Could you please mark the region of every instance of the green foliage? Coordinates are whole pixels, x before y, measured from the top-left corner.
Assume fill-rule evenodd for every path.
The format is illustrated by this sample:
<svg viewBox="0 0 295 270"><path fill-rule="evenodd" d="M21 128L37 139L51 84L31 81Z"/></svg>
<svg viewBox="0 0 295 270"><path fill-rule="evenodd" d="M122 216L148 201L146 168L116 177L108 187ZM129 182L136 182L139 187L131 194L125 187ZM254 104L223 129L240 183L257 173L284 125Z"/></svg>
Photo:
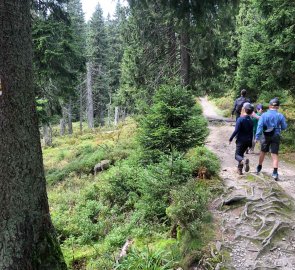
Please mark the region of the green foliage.
<svg viewBox="0 0 295 270"><path fill-rule="evenodd" d="M139 174L143 168L138 167L127 160L125 161L117 162L115 166L110 169L106 174L102 176L101 182L103 183L99 188L99 192L102 200L112 206L117 205L124 211L132 209L134 204L138 198L137 190L139 178Z"/></svg>
<svg viewBox="0 0 295 270"><path fill-rule="evenodd" d="M145 221L157 222L167 220L167 217L165 211L170 202L170 191L176 187L186 182L191 176L191 168L189 162L180 157L163 157L162 161L156 164L147 166L147 168L140 177L141 180L138 185L138 188L141 195L139 200L136 202L135 207L140 214L139 219L144 222Z"/></svg>
<svg viewBox="0 0 295 270"><path fill-rule="evenodd" d="M193 171L192 162L181 153L174 151L166 155L161 155L157 163L143 165L141 149L135 140L130 137L134 134L134 124L125 126L120 126L118 132L119 136L114 135L118 141L114 146L101 138L104 133L97 133L91 132L81 135L60 138L55 142L55 146L44 150L47 173L47 180L55 184L58 176L53 173L61 173L59 185L49 185L49 197L51 208L51 216L60 239L67 263L74 268L78 265L84 265L86 269L110 269L114 267L120 269L144 267L143 269L169 269L182 265L181 260L187 253L180 249L180 242L187 241L192 250L200 249L203 245L199 238L199 229L206 215L202 216L202 208L205 204L205 190L189 184L196 182L192 178ZM107 170L100 173L95 177L83 173L95 163L97 158L111 158L115 163ZM132 252L116 266L114 260L119 250L127 240L132 238L135 242ZM186 226L181 227L181 236L178 240L169 238L170 223L179 222L174 219L176 214ZM191 244L189 235L198 235L197 245ZM145 248L146 244L150 246L149 252ZM182 212L192 208L193 212ZM173 244L164 245L165 241ZM195 222L190 219L195 218Z"/></svg>
<svg viewBox="0 0 295 270"><path fill-rule="evenodd" d="M178 86L162 85L157 91L154 98L154 104L141 123L141 127L140 142L146 155L155 161L162 153L166 154L170 154L174 151L180 151L184 152L196 145L202 145L205 139L208 134L207 123L201 114L201 109L195 103L190 92L185 88Z"/></svg>
<svg viewBox="0 0 295 270"><path fill-rule="evenodd" d="M74 173L77 175L81 175L82 173L86 174L90 174L97 163L104 159L105 153L103 149L96 149L90 145L87 145L82 148L77 150L75 154L76 156L72 158L70 162L64 166L60 168L59 167L55 168L51 168L46 171L46 177L48 184L55 184L65 179L69 174ZM65 153L62 149L58 154L57 159L61 161L65 157Z"/></svg>
<svg viewBox="0 0 295 270"><path fill-rule="evenodd" d="M183 231L188 232L192 235L198 235L205 218L208 217L207 205L209 198L209 192L202 185L197 183L196 180L192 179L185 185L171 192L171 198L172 202L166 211L173 224L179 225Z"/></svg>
<svg viewBox="0 0 295 270"><path fill-rule="evenodd" d="M191 165L192 166L193 174L198 175L200 171L203 171L205 175L207 178L211 178L213 176L217 176L219 172L220 168L220 162L216 155L214 154L206 148L204 147L199 147L192 149L188 154L188 158Z"/></svg>
<svg viewBox="0 0 295 270"><path fill-rule="evenodd" d="M295 7L294 3L287 0L274 1L270 0L265 1L257 0L241 1L239 20L238 18L238 27L240 47L238 58L239 67L237 71L236 84L238 89L245 88L250 90L250 96L255 100L261 91L272 92L286 90L291 94L294 94L294 80L291 79L294 72L294 48L293 44L295 38L293 29L294 27L294 21Z"/></svg>
<svg viewBox="0 0 295 270"><path fill-rule="evenodd" d="M154 251L150 249L148 247L142 250L134 249L134 248L129 252L127 257L122 260L114 269L119 270L127 270L131 269L144 270L170 270L174 269L175 262L172 257L171 259L171 254L167 254L167 250L166 252L162 250L158 251Z"/></svg>

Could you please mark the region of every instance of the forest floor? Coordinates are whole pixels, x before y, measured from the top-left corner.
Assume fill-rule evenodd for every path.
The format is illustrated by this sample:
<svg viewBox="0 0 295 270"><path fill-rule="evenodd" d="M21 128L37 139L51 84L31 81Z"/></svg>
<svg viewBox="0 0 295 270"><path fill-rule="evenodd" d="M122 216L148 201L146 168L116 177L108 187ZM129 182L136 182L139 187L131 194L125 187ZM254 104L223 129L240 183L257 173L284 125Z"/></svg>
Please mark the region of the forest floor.
<svg viewBox="0 0 295 270"><path fill-rule="evenodd" d="M228 140L234 129L235 122L218 114L218 110L205 98L200 98L204 114L210 121L210 134L207 141L207 145L221 160L221 171L220 175L224 184L224 194L213 202L211 208L216 226L216 251L211 255L221 254L222 259L215 269L235 269L239 270L252 269L274 269L295 270L295 171L295 165L281 159L279 167L280 181L275 181L271 178L272 166L270 155L266 157L262 171L259 175L255 174L259 152L259 144L255 149L255 154L246 155L250 160L250 171L241 176L237 175L237 163L234 158L235 142L229 145Z"/></svg>

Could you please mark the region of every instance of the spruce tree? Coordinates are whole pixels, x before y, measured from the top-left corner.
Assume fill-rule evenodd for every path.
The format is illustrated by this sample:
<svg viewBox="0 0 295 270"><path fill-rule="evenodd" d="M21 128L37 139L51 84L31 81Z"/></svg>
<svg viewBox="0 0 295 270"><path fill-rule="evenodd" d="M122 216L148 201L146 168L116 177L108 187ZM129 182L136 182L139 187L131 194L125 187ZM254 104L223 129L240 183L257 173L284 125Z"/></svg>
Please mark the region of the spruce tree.
<svg viewBox="0 0 295 270"><path fill-rule="evenodd" d="M143 119L141 125L140 141L145 153L147 157L155 161L159 159L162 154L172 154L174 151L179 152L185 152L190 148L196 145L203 145L208 132L206 120L203 118L201 109L197 107L190 91L186 88L176 85L162 85L157 90L153 99L154 103L147 114Z"/></svg>
<svg viewBox="0 0 295 270"><path fill-rule="evenodd" d="M0 28L0 36L6 39L0 38L0 57L1 61L0 70L0 85L1 89L0 102L0 184L1 187L0 198L0 269L22 269L27 270L31 269L58 270L67 268L60 250L55 232L50 218L43 164L35 101L35 94L33 82L31 29L31 16L30 11L31 1L27 0L18 1L14 0L8 0L0 7L0 16L4 23Z"/></svg>

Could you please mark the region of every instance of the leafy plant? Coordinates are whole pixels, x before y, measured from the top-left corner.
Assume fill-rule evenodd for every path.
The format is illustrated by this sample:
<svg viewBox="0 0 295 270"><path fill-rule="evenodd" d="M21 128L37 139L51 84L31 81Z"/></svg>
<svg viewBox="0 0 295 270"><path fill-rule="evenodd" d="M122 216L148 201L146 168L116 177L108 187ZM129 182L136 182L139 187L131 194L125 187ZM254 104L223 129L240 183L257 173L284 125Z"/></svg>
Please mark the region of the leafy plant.
<svg viewBox="0 0 295 270"><path fill-rule="evenodd" d="M180 226L181 230L188 231L192 235L198 235L201 225L204 220L208 215L207 205L209 198L209 192L201 185L196 182L196 180L192 179L185 185L179 188L172 191L171 194L172 204L167 208L166 212L169 217L174 225Z"/></svg>
<svg viewBox="0 0 295 270"><path fill-rule="evenodd" d="M210 178L214 176L218 175L220 168L220 162L217 156L211 152L211 151L204 147L197 147L189 151L188 155L187 155L189 160L192 167L193 174L200 177L205 178Z"/></svg>

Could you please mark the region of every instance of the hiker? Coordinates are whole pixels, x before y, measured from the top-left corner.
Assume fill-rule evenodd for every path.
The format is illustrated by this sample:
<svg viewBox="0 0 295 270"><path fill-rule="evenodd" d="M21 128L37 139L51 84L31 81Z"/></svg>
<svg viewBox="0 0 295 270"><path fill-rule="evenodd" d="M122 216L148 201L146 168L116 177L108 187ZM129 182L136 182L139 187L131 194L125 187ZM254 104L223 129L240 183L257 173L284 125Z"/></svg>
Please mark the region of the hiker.
<svg viewBox="0 0 295 270"><path fill-rule="evenodd" d="M248 148L247 149L245 153L246 154L250 154L248 153L253 152L252 149L252 147L254 151L253 144L255 147L255 137L254 135L256 134L252 134L252 146ZM245 111L245 107L251 105L250 102L245 102L243 105L243 107L241 111L241 116L245 116L247 115ZM253 126L254 124L254 120L258 122L258 119L261 117L253 111L254 112L250 115L253 122ZM254 130L254 127L253 128Z"/></svg>
<svg viewBox="0 0 295 270"><path fill-rule="evenodd" d="M252 148L250 149L251 153L254 153L254 149L256 144L255 139L258 123L258 121L263 112L263 105L261 104L257 104L256 107L256 112L253 112L252 116L253 126L253 137Z"/></svg>
<svg viewBox="0 0 295 270"><path fill-rule="evenodd" d="M262 114L261 118L259 119L257 129L256 136L255 140L258 141L260 139L261 146L261 150L259 158L259 163L256 170L257 174L261 171L263 162L265 157L265 154L270 151L273 163L273 171L272 176L276 182L279 178L278 169L279 158L278 155L280 143L280 134L282 130L286 130L287 124L284 116L280 113L278 111L280 103L278 98L273 98L269 103L269 109L266 113Z"/></svg>
<svg viewBox="0 0 295 270"><path fill-rule="evenodd" d="M243 175L244 159L244 155L247 149L252 146L253 132L253 122L250 116L251 116L254 110L254 106L252 104L248 103L242 108L246 115L242 114L237 120L236 124L235 129L229 140L230 144L235 136L236 138L236 145L235 158L238 162L238 171L239 175ZM245 159L245 172L248 172L250 168L249 165L249 159Z"/></svg>
<svg viewBox="0 0 295 270"><path fill-rule="evenodd" d="M246 89L242 89L241 92L241 96L235 100L233 109L231 115L233 119L234 113L236 116L236 121L241 116L241 112L243 107L243 104L247 102L249 102L251 101L247 98L246 97L247 92Z"/></svg>

